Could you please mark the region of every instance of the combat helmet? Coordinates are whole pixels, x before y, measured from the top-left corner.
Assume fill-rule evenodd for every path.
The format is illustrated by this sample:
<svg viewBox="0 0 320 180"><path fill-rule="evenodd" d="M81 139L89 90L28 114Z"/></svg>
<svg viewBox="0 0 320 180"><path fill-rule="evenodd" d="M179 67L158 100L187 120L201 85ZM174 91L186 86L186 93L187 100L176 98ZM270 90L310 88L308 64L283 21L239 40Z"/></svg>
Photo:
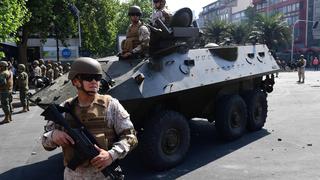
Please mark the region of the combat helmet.
<svg viewBox="0 0 320 180"><path fill-rule="evenodd" d="M33 63L33 65L39 65L39 61L38 60L34 60Z"/></svg>
<svg viewBox="0 0 320 180"><path fill-rule="evenodd" d="M96 60L92 58L84 57L76 59L73 63L72 63L70 71L68 75L68 79L72 80L79 74L97 74L102 75L102 69L100 63Z"/></svg>
<svg viewBox="0 0 320 180"><path fill-rule="evenodd" d="M158 9L163 9L165 7L166 1L167 0L153 0L153 2L154 4L160 2L160 8Z"/></svg>
<svg viewBox="0 0 320 180"><path fill-rule="evenodd" d="M25 65L23 64L19 64L18 67L18 71L22 71L20 72L25 71Z"/></svg>
<svg viewBox="0 0 320 180"><path fill-rule="evenodd" d="M43 59L39 59L39 64L42 65L44 64L44 60Z"/></svg>
<svg viewBox="0 0 320 180"><path fill-rule="evenodd" d="M8 67L8 63L5 61L0 61L0 67Z"/></svg>
<svg viewBox="0 0 320 180"><path fill-rule="evenodd" d="M142 16L142 12L140 7L135 5L130 7L129 6L128 16L135 15Z"/></svg>

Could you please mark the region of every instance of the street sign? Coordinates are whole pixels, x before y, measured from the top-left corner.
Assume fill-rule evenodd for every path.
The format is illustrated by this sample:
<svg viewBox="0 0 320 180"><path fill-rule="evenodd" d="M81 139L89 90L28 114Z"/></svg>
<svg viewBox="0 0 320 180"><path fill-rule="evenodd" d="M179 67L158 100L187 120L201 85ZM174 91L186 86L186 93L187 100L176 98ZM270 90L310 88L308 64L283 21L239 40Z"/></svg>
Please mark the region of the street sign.
<svg viewBox="0 0 320 180"><path fill-rule="evenodd" d="M62 55L64 58L68 58L71 57L71 50L67 48L66 48L62 50Z"/></svg>

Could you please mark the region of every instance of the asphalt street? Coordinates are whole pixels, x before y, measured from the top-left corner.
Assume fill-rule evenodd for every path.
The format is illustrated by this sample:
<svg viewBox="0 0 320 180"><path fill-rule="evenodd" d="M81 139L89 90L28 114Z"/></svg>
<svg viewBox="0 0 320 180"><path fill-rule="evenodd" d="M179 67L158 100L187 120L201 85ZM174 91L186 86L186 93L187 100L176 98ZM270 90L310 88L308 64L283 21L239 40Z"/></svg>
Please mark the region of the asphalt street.
<svg viewBox="0 0 320 180"><path fill-rule="evenodd" d="M268 101L269 109L267 121L263 129L253 133L247 133L241 138L232 142L225 142L220 140L213 125L204 120L198 119L192 121L190 125L191 129L191 147L184 162L173 169L163 172L153 172L144 168L138 155L139 148L129 155L127 159L121 162L128 179L190 179L245 180L249 179L268 180L281 179L285 180L320 179L320 145L319 140L320 130L320 72L306 71L306 82L302 84L297 84L297 72L291 72L281 73L276 80L276 84L272 93L268 95ZM63 179L62 157L59 149L49 152L43 149L40 142L40 138L45 122L40 115L42 111L39 107L32 106L30 112L24 113L18 113L22 108L16 108L12 123L0 125L0 180L41 179ZM4 113L0 110L1 119Z"/></svg>

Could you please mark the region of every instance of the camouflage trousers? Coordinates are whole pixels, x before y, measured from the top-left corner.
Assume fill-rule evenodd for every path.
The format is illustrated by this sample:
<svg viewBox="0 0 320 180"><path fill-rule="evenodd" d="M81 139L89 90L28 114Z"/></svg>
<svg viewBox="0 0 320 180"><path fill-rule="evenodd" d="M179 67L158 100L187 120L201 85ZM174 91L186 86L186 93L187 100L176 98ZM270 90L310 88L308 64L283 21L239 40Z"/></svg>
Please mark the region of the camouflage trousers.
<svg viewBox="0 0 320 180"><path fill-rule="evenodd" d="M101 172L97 171L94 167L90 166L88 167L80 167L78 168L74 171L66 167L64 171L64 180L110 180L110 178L106 178Z"/></svg>
<svg viewBox="0 0 320 180"><path fill-rule="evenodd" d="M23 107L25 107L29 104L28 100L28 96L27 93L28 95L28 90L20 90L19 94L20 100L21 103Z"/></svg>
<svg viewBox="0 0 320 180"><path fill-rule="evenodd" d="M10 103L10 95L11 97L12 99L12 97L10 92L2 92L0 93L1 99L1 105L4 113L7 115L11 114Z"/></svg>

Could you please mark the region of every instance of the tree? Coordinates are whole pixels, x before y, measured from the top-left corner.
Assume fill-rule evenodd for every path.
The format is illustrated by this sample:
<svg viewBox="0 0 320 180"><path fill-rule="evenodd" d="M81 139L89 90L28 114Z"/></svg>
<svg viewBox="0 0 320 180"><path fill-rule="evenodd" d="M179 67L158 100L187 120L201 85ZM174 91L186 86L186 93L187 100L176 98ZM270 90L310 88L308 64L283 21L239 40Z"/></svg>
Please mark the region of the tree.
<svg viewBox="0 0 320 180"><path fill-rule="evenodd" d="M207 23L204 29L204 35L207 39L207 41L206 43L212 42L218 44L219 44L225 41L225 38L230 38L230 24L229 24L225 21L218 19L220 18L216 18L209 22Z"/></svg>
<svg viewBox="0 0 320 180"><path fill-rule="evenodd" d="M276 52L280 50L280 48L286 48L289 44L291 36L290 29L286 21L284 21L281 14L274 14L270 16L269 16L262 14L258 14L255 21L254 26L255 31L260 32L255 34L259 37L255 38L258 39L258 42L266 44L268 47L272 52Z"/></svg>
<svg viewBox="0 0 320 180"><path fill-rule="evenodd" d="M28 20L29 16L26 6L26 2L23 0L1 0L0 5L0 42L2 42L14 37L17 32L17 29L21 26ZM0 52L0 58L4 56L3 52Z"/></svg>
<svg viewBox="0 0 320 180"><path fill-rule="evenodd" d="M242 24L231 24L229 28L231 39L233 43L238 44L245 44L248 40L249 37L248 32L249 28L248 24L244 23L240 23Z"/></svg>
<svg viewBox="0 0 320 180"><path fill-rule="evenodd" d="M31 15L30 20L21 27L20 30L22 34L18 36L19 40L17 43L19 50L19 57L20 63L27 63L27 41L31 35L41 38L44 42L48 37L53 36L53 35L60 38L58 39L64 41L64 38L69 36L73 34L75 28L70 21L71 19L71 13L66 13L68 12L67 7L67 0L48 0L44 1L34 0L29 0L26 2L26 6L29 11Z"/></svg>

